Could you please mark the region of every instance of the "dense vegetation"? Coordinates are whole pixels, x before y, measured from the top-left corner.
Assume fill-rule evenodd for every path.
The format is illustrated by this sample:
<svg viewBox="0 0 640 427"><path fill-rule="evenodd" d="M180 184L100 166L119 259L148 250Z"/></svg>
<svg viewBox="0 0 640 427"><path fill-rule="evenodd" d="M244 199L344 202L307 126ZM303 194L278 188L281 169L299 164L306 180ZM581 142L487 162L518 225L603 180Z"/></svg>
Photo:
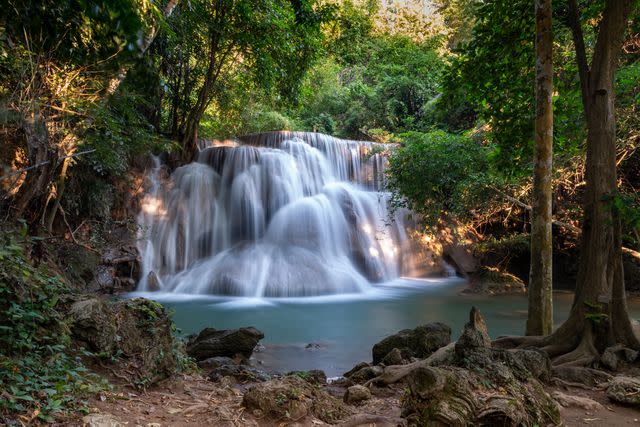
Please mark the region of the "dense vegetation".
<svg viewBox="0 0 640 427"><path fill-rule="evenodd" d="M428 227L459 221L490 237L512 236L529 229L534 151L535 82L535 21L531 1L413 0L391 5L375 1L257 0L9 0L0 19L0 213L7 219L24 218L24 233L0 233L0 386L11 397L1 400L0 410L22 411L46 421L62 406L75 406L82 393L100 384L86 373L71 346L66 322L58 309L69 289L36 255L25 252L35 240L56 235L72 240L84 224L95 235L132 216L131 200L141 191L139 168L149 152L166 152L172 166L192 159L201 138L222 139L254 132L277 130L310 130L347 138L394 143L387 180L396 204L410 206ZM576 245L586 185L585 158L588 131L574 23L567 4L577 4L587 59L593 59L606 1L554 2L554 34L554 214L563 244ZM621 244L640 250L640 4L633 0L615 76L617 191L606 196L606 206L622 224Z"/></svg>

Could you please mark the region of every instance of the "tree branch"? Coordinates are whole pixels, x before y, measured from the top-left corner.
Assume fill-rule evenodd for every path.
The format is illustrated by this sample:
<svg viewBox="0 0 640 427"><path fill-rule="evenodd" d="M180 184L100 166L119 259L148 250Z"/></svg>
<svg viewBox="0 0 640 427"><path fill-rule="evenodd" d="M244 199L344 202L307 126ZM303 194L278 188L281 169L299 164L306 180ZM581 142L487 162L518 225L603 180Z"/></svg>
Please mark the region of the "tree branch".
<svg viewBox="0 0 640 427"><path fill-rule="evenodd" d="M568 0L568 5L569 13L568 22L571 29L576 53L576 57L581 87L582 101L586 113L588 108L589 66L587 59L583 33L579 15L578 5L576 0Z"/></svg>

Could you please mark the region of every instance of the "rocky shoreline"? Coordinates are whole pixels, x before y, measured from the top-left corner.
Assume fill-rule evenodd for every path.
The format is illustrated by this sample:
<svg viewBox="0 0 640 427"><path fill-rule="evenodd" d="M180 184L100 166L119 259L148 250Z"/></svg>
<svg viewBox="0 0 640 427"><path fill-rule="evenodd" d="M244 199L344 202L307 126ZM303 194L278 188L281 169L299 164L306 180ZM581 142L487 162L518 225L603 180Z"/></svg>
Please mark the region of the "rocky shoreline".
<svg viewBox="0 0 640 427"><path fill-rule="evenodd" d="M638 353L629 349L613 347L604 352L599 369L553 367L545 353L534 349L503 350L493 347L481 313L474 308L459 340L451 342L451 328L441 323L432 323L401 331L383 339L372 347L372 362L362 362L338 378L327 379L323 371L267 372L252 364L251 354L265 335L251 327L228 330L206 329L183 342L164 343L158 336L167 333L166 311L158 304L140 298L112 303L94 299L76 301L71 306L71 313L82 312L73 325L74 338L89 344L95 354L104 354L94 366L116 384L113 392L102 392L90 401L91 414L63 421L63 425L111 426L206 425L253 426L287 425L398 426L452 425L560 425L567 413L616 413L605 408L619 407L622 414L633 414L640 406L640 381L635 378ZM198 364L188 372L177 373L178 359L187 359L185 353ZM101 324L106 315L120 319L117 333ZM585 389L600 394L583 397Z"/></svg>

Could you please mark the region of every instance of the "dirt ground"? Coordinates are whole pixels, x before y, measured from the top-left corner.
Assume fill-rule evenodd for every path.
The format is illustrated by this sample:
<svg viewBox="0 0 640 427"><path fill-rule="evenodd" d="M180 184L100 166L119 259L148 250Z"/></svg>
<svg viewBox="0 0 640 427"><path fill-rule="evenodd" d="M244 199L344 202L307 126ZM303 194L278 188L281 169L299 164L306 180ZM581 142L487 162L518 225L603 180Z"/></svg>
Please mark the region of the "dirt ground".
<svg viewBox="0 0 640 427"><path fill-rule="evenodd" d="M277 421L264 419L246 411L242 404L242 394L251 384L239 384L225 378L221 383L214 383L199 375L187 375L169 379L145 392L137 392L122 383L116 383L113 391L103 393L92 398L87 402L90 409L89 415L63 420L57 425L69 426L117 427L121 426L144 427L185 426L256 427L270 426L285 427L327 425L320 420L312 417L293 421L287 420ZM588 409L578 406L560 407L562 418L565 426L615 426L640 425L640 410L611 404L603 390L590 390L573 387L549 387L549 393L560 392L566 395L590 399L602 404L598 409ZM355 414L338 425L344 427L368 426L375 427L392 427L405 425L400 416L400 401L403 391L402 384L390 387L372 389L373 398L360 406L352 407ZM342 398L344 387L329 385L325 389L337 398Z"/></svg>
<svg viewBox="0 0 640 427"><path fill-rule="evenodd" d="M604 390L588 390L574 387L564 388L554 387L551 391L559 391L565 394L574 396L583 397L593 400L601 404L602 408L594 410L590 410L575 406L565 407L560 406L560 411L564 424L569 427L578 426L595 426L599 427L622 426L627 426L631 425L640 426L640 411L632 408L613 404L608 399Z"/></svg>

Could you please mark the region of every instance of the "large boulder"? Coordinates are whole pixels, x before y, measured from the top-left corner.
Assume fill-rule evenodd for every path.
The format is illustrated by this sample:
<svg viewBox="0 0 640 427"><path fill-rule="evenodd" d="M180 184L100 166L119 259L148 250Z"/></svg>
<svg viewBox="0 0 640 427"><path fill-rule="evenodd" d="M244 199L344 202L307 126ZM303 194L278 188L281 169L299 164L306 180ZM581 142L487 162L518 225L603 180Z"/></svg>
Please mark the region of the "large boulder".
<svg viewBox="0 0 640 427"><path fill-rule="evenodd" d="M245 393L243 399L243 405L255 414L276 421L289 421L294 420L299 421L308 417L313 416L327 423L335 423L351 414L350 410L339 400L333 397L321 388L306 381L298 376L293 375L251 386Z"/></svg>
<svg viewBox="0 0 640 427"><path fill-rule="evenodd" d="M381 363L386 356L395 349L397 349L412 357L423 358L427 357L440 348L446 346L451 340L451 331L450 327L442 323L437 322L419 326L412 330L408 329L402 330L395 334L387 337L373 346L372 350L373 362L375 364Z"/></svg>
<svg viewBox="0 0 640 427"><path fill-rule="evenodd" d="M250 327L228 330L219 330L212 328L206 328L197 335L191 337L187 343L186 350L189 355L198 361L216 357L234 357L239 356L246 359L250 357L253 351L260 339L264 338L264 334L255 328Z"/></svg>
<svg viewBox="0 0 640 427"><path fill-rule="evenodd" d="M173 325L167 312L161 304L142 298L110 302L100 298L92 298L77 301L71 305L69 313L72 320L71 329L73 338L104 359L118 359L117 368L129 374L132 385L142 388L168 377L176 371L176 354L174 350Z"/></svg>

